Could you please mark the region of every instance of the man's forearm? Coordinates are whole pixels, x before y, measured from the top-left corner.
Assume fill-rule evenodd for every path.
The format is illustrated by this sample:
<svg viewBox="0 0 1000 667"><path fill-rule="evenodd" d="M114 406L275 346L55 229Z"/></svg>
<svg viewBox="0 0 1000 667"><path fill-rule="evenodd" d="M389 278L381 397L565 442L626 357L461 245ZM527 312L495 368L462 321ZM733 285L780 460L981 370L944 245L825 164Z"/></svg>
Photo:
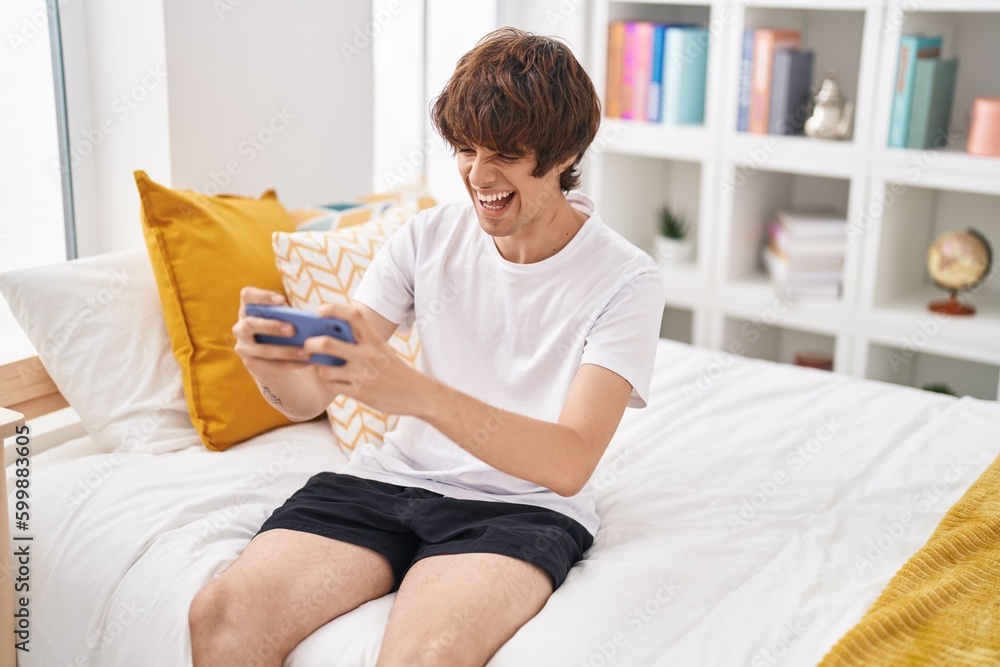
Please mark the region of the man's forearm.
<svg viewBox="0 0 1000 667"><path fill-rule="evenodd" d="M416 415L481 460L503 472L548 488L563 496L574 495L584 486L588 469L583 438L570 427L528 417L496 408L446 385L435 378L425 375L426 381L420 406Z"/></svg>
<svg viewBox="0 0 1000 667"><path fill-rule="evenodd" d="M312 369L304 365L301 369L297 369L281 376L267 379L254 378L263 397L276 409L293 421L306 421L313 418L322 412L329 403L325 398Z"/></svg>

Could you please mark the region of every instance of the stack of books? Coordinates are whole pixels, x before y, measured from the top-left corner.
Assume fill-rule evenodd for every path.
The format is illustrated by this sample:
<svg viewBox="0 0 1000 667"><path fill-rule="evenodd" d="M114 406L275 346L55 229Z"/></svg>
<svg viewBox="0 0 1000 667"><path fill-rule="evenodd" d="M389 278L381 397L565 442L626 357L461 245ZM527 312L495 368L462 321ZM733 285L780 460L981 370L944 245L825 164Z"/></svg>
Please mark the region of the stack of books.
<svg viewBox="0 0 1000 667"><path fill-rule="evenodd" d="M744 31L742 53L737 131L760 134L802 135L809 108L814 56L813 50L802 50L801 32L797 30L765 29L749 29Z"/></svg>
<svg viewBox="0 0 1000 667"><path fill-rule="evenodd" d="M919 34L901 36L892 106L888 146L895 148L925 149L945 146L948 142L948 135L958 62L958 58L940 58L944 39L940 36L931 36Z"/></svg>
<svg viewBox="0 0 1000 667"><path fill-rule="evenodd" d="M607 83L605 115L609 117L675 125L704 124L705 91L709 42L709 29L691 24L664 24L645 21L614 21L609 26Z"/></svg>
<svg viewBox="0 0 1000 667"><path fill-rule="evenodd" d="M808 210L780 210L768 226L767 242L762 251L762 259L773 283L791 294L838 296L840 292L844 259L846 248L846 219L833 209L812 209Z"/></svg>

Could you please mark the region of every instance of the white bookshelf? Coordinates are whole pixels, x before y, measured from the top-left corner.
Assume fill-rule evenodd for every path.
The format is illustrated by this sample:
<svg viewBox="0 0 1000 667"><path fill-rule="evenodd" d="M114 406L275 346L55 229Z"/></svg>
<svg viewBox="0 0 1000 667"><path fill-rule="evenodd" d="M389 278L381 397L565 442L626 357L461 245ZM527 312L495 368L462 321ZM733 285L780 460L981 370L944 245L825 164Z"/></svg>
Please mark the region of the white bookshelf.
<svg viewBox="0 0 1000 667"><path fill-rule="evenodd" d="M931 284L924 265L929 241L946 230L974 227L987 237L1000 264L1000 159L965 154L966 113L976 96L1000 96L1000 0L708 0L638 1L596 0L591 3L589 69L603 101L605 92L608 22L615 20L687 21L708 26L710 34L705 125L675 127L616 119L603 120L613 137L587 164L584 188L593 195L604 219L640 247L650 250L657 227L656 210L666 202L684 214L696 229L696 257L687 264L661 266L668 297L661 336L722 350L742 349L745 355L790 363L798 351L820 351L833 355L835 371L916 387L944 381L959 393L995 400L1000 396L1000 269L968 297L979 312L970 318L941 318L925 308L928 301L948 296ZM801 29L804 46L815 51L814 85L834 67L846 96L855 103L853 131L845 141L737 133L737 102L743 29L758 27ZM758 260L768 218L777 207L831 205L847 214L850 233L840 297L803 296L791 298L774 291ZM933 152L887 148L893 82L900 35L920 31L944 35L944 55L960 57L952 117L953 140L947 148Z"/></svg>

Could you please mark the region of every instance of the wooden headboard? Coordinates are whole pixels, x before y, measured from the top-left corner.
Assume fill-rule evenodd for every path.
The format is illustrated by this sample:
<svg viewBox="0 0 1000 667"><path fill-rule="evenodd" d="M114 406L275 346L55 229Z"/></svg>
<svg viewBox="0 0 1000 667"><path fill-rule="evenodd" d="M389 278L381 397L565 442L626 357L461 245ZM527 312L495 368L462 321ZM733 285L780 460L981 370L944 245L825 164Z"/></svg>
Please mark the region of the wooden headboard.
<svg viewBox="0 0 1000 667"><path fill-rule="evenodd" d="M27 419L45 415L68 406L68 403L59 391L37 356L0 366L0 407L20 413Z"/></svg>
<svg viewBox="0 0 1000 667"><path fill-rule="evenodd" d="M37 357L19 361L0 366L0 442L17 434L18 427L23 426L26 420L45 415L68 406L67 402L57 388ZM0 665L13 667L16 663L14 614L15 602L12 561L13 546L10 533L6 481L6 473L0 480L0 515L3 519L0 523L0 601L0 637L4 638L0 643Z"/></svg>

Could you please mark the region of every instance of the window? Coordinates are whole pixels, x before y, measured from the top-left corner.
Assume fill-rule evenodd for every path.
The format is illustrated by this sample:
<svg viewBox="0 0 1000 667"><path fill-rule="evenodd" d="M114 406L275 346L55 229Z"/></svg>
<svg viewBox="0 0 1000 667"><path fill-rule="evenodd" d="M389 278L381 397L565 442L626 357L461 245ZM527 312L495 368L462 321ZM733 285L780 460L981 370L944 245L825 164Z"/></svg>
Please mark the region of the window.
<svg viewBox="0 0 1000 667"><path fill-rule="evenodd" d="M3 185L0 214L0 271L63 261L74 254L71 226L64 211L64 175L60 167L60 123L65 107L62 103L61 76L54 76L53 62L60 63L59 49L53 49L50 34L58 34L57 29L50 29L50 16L38 0L8 0L0 5L0 25L8 26L4 48L0 49L0 86L6 99L17 101L0 106L0 124L6 128L3 150L0 154L0 181ZM0 364L35 355L34 351L12 316L5 302L0 297Z"/></svg>

